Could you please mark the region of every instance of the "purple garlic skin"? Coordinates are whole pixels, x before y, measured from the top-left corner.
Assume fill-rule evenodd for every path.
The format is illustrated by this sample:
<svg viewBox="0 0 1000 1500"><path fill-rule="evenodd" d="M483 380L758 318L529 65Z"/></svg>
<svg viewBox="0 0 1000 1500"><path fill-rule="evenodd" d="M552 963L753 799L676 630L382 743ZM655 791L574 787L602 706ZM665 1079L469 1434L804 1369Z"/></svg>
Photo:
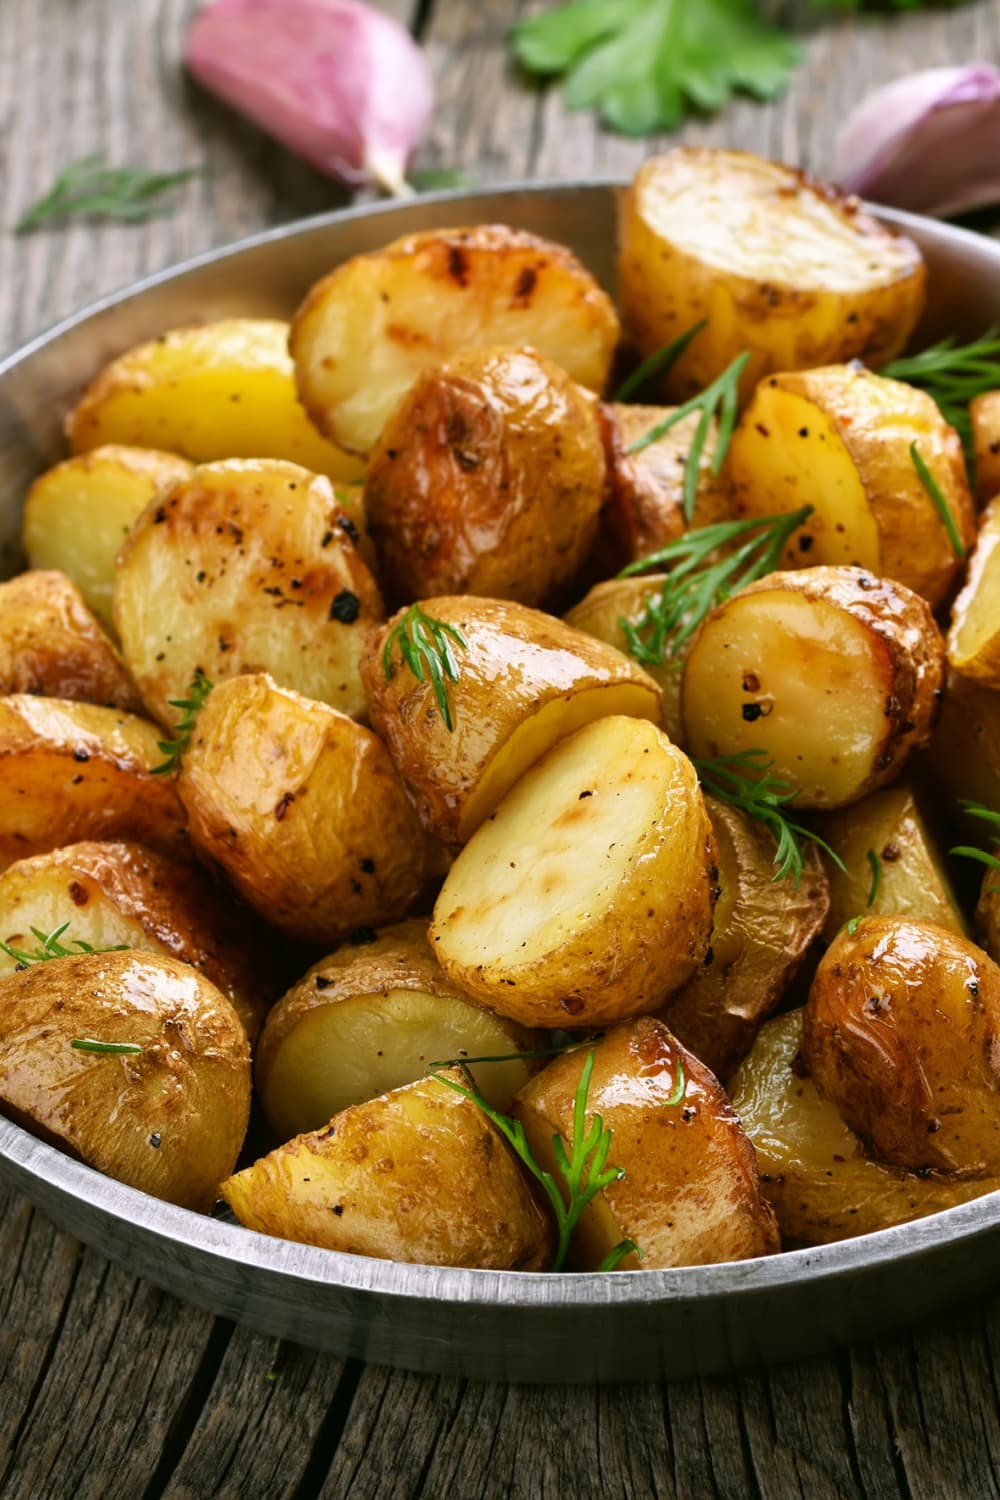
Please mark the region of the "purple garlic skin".
<svg viewBox="0 0 1000 1500"><path fill-rule="evenodd" d="M868 95L848 116L838 134L834 147L833 176L848 190L874 201L939 217L949 217L1000 202L1000 72L989 63L976 63L963 66L933 68L906 75Z"/></svg>
<svg viewBox="0 0 1000 1500"><path fill-rule="evenodd" d="M185 50L186 67L199 82L327 175L354 186L374 180L394 193L406 192L405 173L411 156L429 128L434 92L424 56L408 32L391 17L357 0L215 0L199 13L189 29Z"/></svg>

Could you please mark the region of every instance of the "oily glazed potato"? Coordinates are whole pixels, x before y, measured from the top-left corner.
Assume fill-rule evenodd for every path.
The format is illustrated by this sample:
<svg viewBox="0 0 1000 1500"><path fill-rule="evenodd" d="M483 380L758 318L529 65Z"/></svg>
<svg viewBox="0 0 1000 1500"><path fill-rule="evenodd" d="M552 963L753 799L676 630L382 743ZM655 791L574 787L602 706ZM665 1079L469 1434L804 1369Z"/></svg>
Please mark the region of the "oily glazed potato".
<svg viewBox="0 0 1000 1500"><path fill-rule="evenodd" d="M515 603L464 596L427 599L422 606L427 615L462 632L467 646L452 643L459 678L446 682L452 731L438 712L431 682L420 682L402 661L398 644L390 644L390 676L385 669L385 650L403 616L402 612L369 637L361 666L372 725L386 744L424 825L450 847L466 842L512 786L553 744L598 717L625 714L660 722L660 694L656 685L637 664L621 653L547 615Z"/></svg>
<svg viewBox="0 0 1000 1500"><path fill-rule="evenodd" d="M788 567L849 563L904 584L936 606L946 597L962 566L949 534L916 468L911 450L914 443L947 504L964 545L970 547L977 529L960 440L929 395L901 382L880 377L858 367L834 366L771 376L760 383L734 434L728 457L735 513L745 517L767 516L811 505L814 511L789 542L784 561Z"/></svg>
<svg viewBox="0 0 1000 1500"><path fill-rule="evenodd" d="M951 624L947 638L948 659L952 667L963 676L994 690L1000 690L1000 496L983 511L978 537L970 558L965 585L953 603Z"/></svg>
<svg viewBox="0 0 1000 1500"><path fill-rule="evenodd" d="M933 923L890 917L869 917L839 935L820 963L805 1007L801 1055L807 1072L875 1158L912 1171L931 1170L972 1174L1000 1171L1000 969L986 953L964 938Z"/></svg>
<svg viewBox="0 0 1000 1500"><path fill-rule="evenodd" d="M729 1089L734 1108L755 1149L763 1193L775 1210L785 1249L833 1242L876 1231L940 1211L1000 1187L1000 1174L983 1178L908 1172L866 1155L859 1139L842 1120L835 1105L823 1096L798 1062L802 1036L803 1014L799 1009L766 1022Z"/></svg>
<svg viewBox="0 0 1000 1500"><path fill-rule="evenodd" d="M106 627L111 627L115 557L132 525L161 488L190 476L192 465L176 454L109 444L67 459L44 472L29 488L22 517L22 541L31 568L60 570L78 586L87 605Z"/></svg>
<svg viewBox="0 0 1000 1500"><path fill-rule="evenodd" d="M233 458L266 458L287 460L343 483L362 477L364 466L321 436L312 426L297 398L288 346L289 325L278 320L239 318L174 329L121 355L100 372L67 418L66 429L72 451L79 454L109 443L168 450L200 463Z"/></svg>
<svg viewBox="0 0 1000 1500"><path fill-rule="evenodd" d="M485 345L532 346L584 386L600 394L605 384L620 331L614 305L592 276L566 248L503 224L424 232L394 241L380 251L353 257L311 288L293 323L290 342L299 394L314 424L335 442L358 454L370 453L392 411L422 371L464 350Z"/></svg>
<svg viewBox="0 0 1000 1500"><path fill-rule="evenodd" d="M515 1158L498 1130L477 1105L435 1078L424 1078L338 1113L324 1129L294 1139L222 1184L222 1194L242 1224L256 1231L343 1252L405 1262L525 1271L546 1269L552 1254L552 1230ZM443 1075L466 1088L467 1079L452 1069Z"/></svg>
<svg viewBox="0 0 1000 1500"><path fill-rule="evenodd" d="M608 579L595 585L564 617L566 625L613 646L627 656L629 643L624 624L639 628L646 613L648 601L657 599L667 575L652 573L640 577ZM683 728L681 718L681 689L684 652L675 655L667 654L663 663L646 665L642 668L660 687L662 695L661 723L670 739L683 749Z"/></svg>
<svg viewBox="0 0 1000 1500"><path fill-rule="evenodd" d="M0 980L0 1108L14 1120L73 1153L102 1173L159 1198L197 1211L209 1211L221 1182L233 1169L246 1132L250 1099L250 1056L246 1034L231 1004L204 975L166 955L128 951L68 957L36 964ZM73 1040L137 1045L142 1051L122 1055L74 1049Z"/></svg>
<svg viewBox="0 0 1000 1500"><path fill-rule="evenodd" d="M816 845L806 846L801 880L775 880L775 843L773 837L745 812L710 797L705 797L717 851L719 897L714 910L711 944L704 964L659 1012L659 1020L719 1078L726 1080L750 1048L762 1022L778 1007L810 945L822 929L830 898L827 878Z"/></svg>
<svg viewBox="0 0 1000 1500"><path fill-rule="evenodd" d="M1000 809L1000 693L949 672L938 721L927 752L927 760L937 795L947 794L956 810L961 799L969 799L991 808ZM974 819L967 824L970 831L977 826Z"/></svg>
<svg viewBox="0 0 1000 1500"><path fill-rule="evenodd" d="M33 694L87 702L141 712L141 701L120 656L86 605L78 588L62 572L28 571L0 585L0 694Z"/></svg>
<svg viewBox="0 0 1000 1500"><path fill-rule="evenodd" d="M983 393L972 400L969 406L972 432L977 498L982 505L1000 494L1000 390Z"/></svg>
<svg viewBox="0 0 1000 1500"><path fill-rule="evenodd" d="M622 1269L654 1269L746 1259L776 1252L780 1248L773 1214L762 1196L753 1149L715 1077L653 1017L641 1017L613 1029L591 1048L585 1045L550 1062L520 1093L514 1109L539 1164L561 1179L553 1149L553 1136L561 1137L568 1154L574 1137L574 1104L588 1050L595 1058L587 1098L587 1128L597 1115L612 1137L607 1165L624 1170L621 1179L602 1190L583 1213L571 1241L570 1262L575 1270L597 1270L608 1253L628 1238L642 1250L642 1261L633 1252L621 1262Z"/></svg>
<svg viewBox="0 0 1000 1500"><path fill-rule="evenodd" d="M420 373L388 420L372 452L365 487L365 508L385 590L396 603L435 595L468 593L538 605L560 597L576 575L595 535L606 483L606 462L596 401L551 361L531 349L493 348L466 350Z"/></svg>
<svg viewBox="0 0 1000 1500"><path fill-rule="evenodd" d="M521 778L461 852L448 873L435 906L431 937L439 962L453 981L500 1013L533 1027L600 1027L656 1008L690 977L708 949L716 887L715 853L711 827L693 766L656 726L645 720L615 716L594 721L554 747Z"/></svg>
<svg viewBox="0 0 1000 1500"><path fill-rule="evenodd" d="M734 595L706 618L690 647L684 668L682 703L685 743L695 757L705 760L759 749L773 762L771 774L796 790L798 808L834 808L851 802L895 777L911 750L930 738L944 676L943 644L927 604L916 593L854 567L819 567L795 572L774 573Z"/></svg>
<svg viewBox="0 0 1000 1500"><path fill-rule="evenodd" d="M423 886L430 865L427 842L385 748L375 734L340 712L276 685L265 673L237 677L213 689L201 711L182 762L178 788L189 817L191 841L206 860L223 870L240 896L269 922L290 936L317 943L336 943L362 925L377 926L403 916Z"/></svg>
<svg viewBox="0 0 1000 1500"><path fill-rule="evenodd" d="M136 522L119 555L114 595L114 616L124 655L150 714L170 728L179 716L172 702L185 699L198 670L214 683L246 671L267 671L281 684L356 716L365 710L358 665L366 631L384 617L378 587L350 537L350 524L326 478L280 461L235 460L199 466L188 479L163 492Z"/></svg>
<svg viewBox="0 0 1000 1500"><path fill-rule="evenodd" d="M860 358L875 367L900 354L924 306L926 273L919 251L910 240L889 230L831 185L815 183L800 171L741 152L708 147L681 147L644 162L622 202L619 230L619 300L627 335L639 354L646 357L667 345L704 318L708 322L662 381L664 396L681 402L707 386L744 350L751 354L740 388L744 400L765 373Z"/></svg>
<svg viewBox="0 0 1000 1500"><path fill-rule="evenodd" d="M171 856L190 856L185 815L173 776L152 773L163 761L159 731L144 719L108 708L53 699L15 695L0 699L0 869L22 858L82 840L125 839L138 841Z"/></svg>
<svg viewBox="0 0 1000 1500"><path fill-rule="evenodd" d="M257 1084L266 1116L280 1140L318 1128L338 1112L423 1077L431 1064L460 1057L511 1056L509 1061L478 1064L468 1069L493 1108L505 1111L534 1068L533 1060L515 1055L542 1045L537 1037L472 1000L446 978L427 944L427 920L411 920L348 944L317 963L273 1008L262 1036L257 1058Z"/></svg>
<svg viewBox="0 0 1000 1500"><path fill-rule="evenodd" d="M247 920L195 866L158 854L136 843L85 841L15 862L0 877L0 941L17 950L34 952L38 946L37 932L48 934L69 923L59 942L69 949L82 942L96 949L123 947L165 953L201 971L230 1001L253 1042L273 997L267 952ZM0 976L13 971L17 960L0 950Z"/></svg>

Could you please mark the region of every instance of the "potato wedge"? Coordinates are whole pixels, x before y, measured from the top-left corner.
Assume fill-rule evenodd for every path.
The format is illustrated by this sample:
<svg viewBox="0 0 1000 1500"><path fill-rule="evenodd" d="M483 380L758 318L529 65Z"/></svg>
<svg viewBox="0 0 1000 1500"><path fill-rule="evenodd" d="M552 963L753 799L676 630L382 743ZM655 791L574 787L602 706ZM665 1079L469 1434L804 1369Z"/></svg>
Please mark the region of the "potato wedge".
<svg viewBox="0 0 1000 1500"><path fill-rule="evenodd" d="M250 1099L250 1056L246 1034L231 1004L204 975L166 955L131 951L77 956L37 963L0 981L0 1108L18 1123L70 1151L101 1172L153 1196L200 1212L209 1210L221 1181L233 1170L246 1131ZM122 1055L73 1047L73 1040L140 1047L140 1051Z"/></svg>
<svg viewBox="0 0 1000 1500"><path fill-rule="evenodd" d="M198 669L214 683L246 671L269 671L278 683L356 716L365 708L358 668L365 632L384 617L379 589L351 540L350 525L327 479L285 462L238 460L199 466L189 479L164 492L136 522L119 555L114 597L114 616L124 655L150 714L170 728L178 716L171 700L183 700Z"/></svg>
<svg viewBox="0 0 1000 1500"><path fill-rule="evenodd" d="M86 839L131 839L181 859L191 852L186 836L186 818L173 776L151 774L164 758L157 744L161 733L145 719L104 707L39 697L15 695L0 699L0 868L25 857Z"/></svg>
<svg viewBox="0 0 1000 1500"><path fill-rule="evenodd" d="M601 1027L657 1007L689 978L708 950L717 875L711 827L692 765L659 729L645 720L615 716L591 723L554 747L521 778L461 852L446 877L435 907L430 937L442 968L457 984L495 1010L526 1025L545 1027Z"/></svg>
<svg viewBox="0 0 1000 1500"><path fill-rule="evenodd" d="M391 676L386 676L384 653L403 617L399 614L368 638L361 669L372 725L386 744L424 825L450 847L466 842L524 772L558 741L599 716L627 714L660 722L660 696L656 684L631 659L551 617L515 603L468 597L437 597L423 601L424 613L463 632L467 646L454 645L458 678L446 686L454 732L448 729L438 710L431 682L419 682L401 659L398 641L390 646Z"/></svg>
<svg viewBox="0 0 1000 1500"><path fill-rule="evenodd" d="M620 331L612 301L567 248L501 224L420 233L397 240L377 252L353 257L314 285L293 321L290 342L299 394L314 424L342 447L362 455L370 452L400 399L423 370L469 348L485 345L532 346L584 386L599 393L605 385Z"/></svg>
<svg viewBox="0 0 1000 1500"><path fill-rule="evenodd" d="M927 393L856 367L835 366L772 376L759 385L733 436L728 458L736 514L747 517L772 515L810 504L814 512L792 538L784 556L786 567L851 564L863 567L908 586L936 606L946 597L962 566L943 521L916 468L911 449L914 443L944 498L965 546L971 546L976 533L975 509L969 490L961 442Z"/></svg>
<svg viewBox="0 0 1000 1500"><path fill-rule="evenodd" d="M981 506L1000 494L1000 390L984 393L974 398L969 405L972 434L977 498Z"/></svg>
<svg viewBox="0 0 1000 1500"><path fill-rule="evenodd" d="M354 456L343 452L314 430L297 398L288 346L289 325L279 320L236 318L172 330L119 356L98 374L67 419L66 430L72 451L79 454L109 443L170 450L198 463L235 458L284 459L345 484L363 476L363 467Z"/></svg>
<svg viewBox="0 0 1000 1500"><path fill-rule="evenodd" d="M79 590L64 574L54 571L28 571L0 584L0 695L25 693L82 701L141 713L140 698L120 656L87 607Z"/></svg>
<svg viewBox="0 0 1000 1500"><path fill-rule="evenodd" d="M795 572L774 573L739 592L708 615L691 644L684 667L682 703L685 743L696 758L709 759L755 750L767 752L774 775L796 790L798 808L832 808L847 804L896 777L911 750L930 738L944 676L943 644L928 606L916 593L853 567L819 567Z"/></svg>
<svg viewBox="0 0 1000 1500"><path fill-rule="evenodd" d="M715 1077L653 1017L641 1017L614 1028L591 1049L585 1046L556 1058L522 1089L514 1107L537 1161L561 1180L552 1145L553 1135L561 1137L569 1154L574 1136L574 1106L588 1049L595 1059L587 1097L587 1124L597 1115L611 1136L608 1165L624 1169L622 1179L604 1189L583 1212L571 1241L570 1264L577 1270L597 1270L609 1252L628 1238L639 1246L644 1258L631 1254L620 1263L623 1270L652 1269L744 1259L775 1252L780 1248L774 1217L762 1195L753 1150Z"/></svg>
<svg viewBox="0 0 1000 1500"><path fill-rule="evenodd" d="M1000 693L967 680L949 671L938 720L926 756L938 797L949 796L954 812L962 799L973 800L991 808L1000 809ZM967 824L970 831L977 826L974 819Z"/></svg>
<svg viewBox="0 0 1000 1500"><path fill-rule="evenodd" d="M191 841L206 860L222 869L244 901L281 931L306 941L332 945L360 926L378 926L404 916L425 882L430 861L427 842L384 746L373 733L340 712L279 687L265 674L248 674L215 687L201 711L182 762L178 788L189 817Z"/></svg>
<svg viewBox="0 0 1000 1500"><path fill-rule="evenodd" d="M888 229L829 184L815 183L800 171L738 151L688 145L649 159L641 166L622 202L619 229L619 300L626 332L641 357L657 352L704 318L708 323L661 381L665 398L682 401L708 385L744 350L751 354L740 388L744 401L763 374L859 358L876 367L903 350L924 306L926 273L918 248L908 239Z"/></svg>
<svg viewBox="0 0 1000 1500"><path fill-rule="evenodd" d="M27 493L22 520L22 540L31 568L60 570L78 586L87 605L107 628L113 628L112 605L115 558L132 525L161 488L190 476L192 465L175 454L148 449L106 445L63 461L38 476Z"/></svg>
<svg viewBox="0 0 1000 1500"><path fill-rule="evenodd" d="M596 401L550 360L530 349L492 348L461 351L445 363L423 370L388 420L371 454L365 488L365 507L385 589L396 604L439 594L474 594L538 605L560 599L580 568L595 535L606 484L606 461Z"/></svg>
<svg viewBox="0 0 1000 1500"><path fill-rule="evenodd" d="M425 1078L339 1113L321 1131L297 1137L222 1184L222 1194L242 1224L256 1231L343 1252L405 1262L511 1270L544 1270L552 1257L552 1230L513 1154L496 1127L476 1105L437 1079ZM462 1075L454 1070L444 1075L462 1083Z"/></svg>
<svg viewBox="0 0 1000 1500"><path fill-rule="evenodd" d="M951 623L947 638L947 651L950 664L961 675L995 690L1000 690L1000 496L983 511L978 536L969 561L965 584L953 604Z"/></svg>
<svg viewBox="0 0 1000 1500"><path fill-rule="evenodd" d="M976 930L984 948L994 961L1000 963L1000 870L989 867L984 874L975 914ZM993 848L993 856L1000 859L1000 843Z"/></svg>

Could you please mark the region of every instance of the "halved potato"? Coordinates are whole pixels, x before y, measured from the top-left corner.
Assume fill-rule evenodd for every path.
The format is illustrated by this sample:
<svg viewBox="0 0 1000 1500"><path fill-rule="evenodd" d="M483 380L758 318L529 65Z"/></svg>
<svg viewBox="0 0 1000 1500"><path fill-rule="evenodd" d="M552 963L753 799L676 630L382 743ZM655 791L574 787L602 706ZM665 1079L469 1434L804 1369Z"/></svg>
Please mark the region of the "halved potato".
<svg viewBox="0 0 1000 1500"><path fill-rule="evenodd" d="M855 567L820 567L794 572L774 573L737 593L708 616L689 647L681 689L685 743L696 758L709 759L760 749L774 763L771 773L797 792L797 807L830 808L847 804L895 777L911 750L930 738L944 676L944 646L927 604L916 593Z"/></svg>
<svg viewBox="0 0 1000 1500"><path fill-rule="evenodd" d="M597 717L627 714L660 722L660 694L654 681L631 659L562 622L516 603L463 596L426 599L421 606L427 615L462 632L467 645L452 643L458 677L445 683L453 731L440 716L431 681L420 682L407 667L393 635L405 618L403 611L368 637L361 668L372 723L387 746L425 827L450 846L466 842L519 777L555 743ZM387 677L384 654L390 644L390 673Z"/></svg>
<svg viewBox="0 0 1000 1500"><path fill-rule="evenodd" d="M0 584L0 695L24 693L89 702L141 712L139 695L117 651L87 607L78 588L63 574L56 571L28 571Z"/></svg>
<svg viewBox="0 0 1000 1500"><path fill-rule="evenodd" d="M751 354L740 388L744 400L765 373L860 358L877 367L902 351L924 306L926 271L914 242L888 229L830 184L815 183L801 171L739 151L688 145L649 159L641 166L622 202L619 230L619 300L627 334L642 357L657 352L704 318L707 325L661 381L667 399L683 400L710 384L742 351Z"/></svg>
<svg viewBox="0 0 1000 1500"><path fill-rule="evenodd" d="M60 570L78 586L87 605L107 627L112 628L112 600L115 558L132 525L161 488L190 476L192 465L177 454L108 444L63 461L38 476L27 493L22 520L22 540L31 568Z"/></svg>
<svg viewBox="0 0 1000 1500"><path fill-rule="evenodd" d="M952 608L952 618L947 640L948 659L953 668L964 676L1000 691L1000 495L982 514L979 533L969 561L967 579Z"/></svg>
<svg viewBox="0 0 1000 1500"><path fill-rule="evenodd" d="M149 712L168 728L178 719L171 700L185 700L198 670L214 683L246 671L267 671L281 684L356 716L365 710L358 668L365 632L383 617L381 594L344 525L347 519L328 480L287 462L235 460L203 465L157 498L136 522L119 555L114 597L114 615L124 654Z"/></svg>
<svg viewBox="0 0 1000 1500"><path fill-rule="evenodd" d="M977 500L982 505L1000 494L1000 389L981 394L970 402L969 409L972 431Z"/></svg>
<svg viewBox="0 0 1000 1500"><path fill-rule="evenodd" d="M906 585L935 605L945 599L962 565L935 504L922 481L911 452L914 443L950 511L964 546L971 545L977 529L960 440L927 393L850 365L774 375L760 383L734 434L727 459L736 514L750 517L789 512L809 503L814 511L790 541L784 558L787 567L851 563Z"/></svg>
<svg viewBox="0 0 1000 1500"><path fill-rule="evenodd" d="M531 346L560 366L573 380L599 393L604 387L620 333L612 300L567 248L501 224L422 232L399 239L377 252L355 256L314 285L293 321L290 343L300 398L317 427L350 451L365 454L372 450L391 412L421 372L463 350L483 345Z"/></svg>
<svg viewBox="0 0 1000 1500"><path fill-rule="evenodd" d="M554 747L520 779L451 865L435 907L431 939L440 964L457 984L500 1013L533 1027L602 1027L658 1006L692 974L708 948L717 875L711 827L693 767L659 729L645 720L615 716L591 723Z"/></svg>
<svg viewBox="0 0 1000 1500"><path fill-rule="evenodd" d="M321 1131L297 1137L223 1183L222 1194L242 1224L256 1231L343 1252L405 1262L511 1270L545 1270L552 1256L552 1230L513 1154L496 1127L475 1104L435 1078L425 1078L338 1113ZM444 1075L465 1087L468 1080L456 1069Z"/></svg>
<svg viewBox="0 0 1000 1500"><path fill-rule="evenodd" d="M991 808L1000 809L1000 693L949 672L937 723L927 751L927 759L939 797L948 793L955 811L961 799L972 800ZM969 831L976 827L976 820L969 820Z"/></svg>
<svg viewBox="0 0 1000 1500"><path fill-rule="evenodd" d="M153 1196L200 1212L209 1210L221 1182L233 1169L246 1132L250 1099L250 1057L247 1036L231 1004L204 975L166 955L131 951L67 957L35 964L0 980L0 1108L18 1123L70 1151L101 1172ZM73 1047L74 1041L139 1047L140 1051L120 1054Z"/></svg>

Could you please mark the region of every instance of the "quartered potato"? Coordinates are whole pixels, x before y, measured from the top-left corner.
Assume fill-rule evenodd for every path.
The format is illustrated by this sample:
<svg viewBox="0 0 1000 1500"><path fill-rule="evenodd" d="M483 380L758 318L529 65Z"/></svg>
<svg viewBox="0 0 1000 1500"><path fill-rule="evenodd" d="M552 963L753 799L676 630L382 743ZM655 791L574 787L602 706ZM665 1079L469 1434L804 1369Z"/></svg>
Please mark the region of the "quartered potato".
<svg viewBox="0 0 1000 1500"><path fill-rule="evenodd" d="M353 257L315 285L294 318L290 342L299 394L315 426L350 452L370 453L397 403L423 371L461 351L485 345L530 346L562 368L575 381L599 394L605 385L619 334L618 318L610 298L567 248L502 224L424 232L396 240L379 251Z"/></svg>
<svg viewBox="0 0 1000 1500"><path fill-rule="evenodd" d="M932 398L924 392L851 365L773 375L760 383L736 430L727 456L735 511L746 518L789 512L808 504L814 511L789 542L785 557L786 567L851 564L906 585L935 605L944 600L962 565L949 533L919 473L911 451L914 443L951 513L959 538L969 547L976 534L975 514L959 435L945 422Z"/></svg>
<svg viewBox="0 0 1000 1500"><path fill-rule="evenodd" d="M615 716L593 722L553 748L518 781L452 864L435 906L431 937L439 962L452 980L495 1010L530 1027L602 1027L657 1007L688 979L705 955L710 936L717 875L711 827L693 767L659 729L645 720Z"/></svg>
<svg viewBox="0 0 1000 1500"><path fill-rule="evenodd" d="M624 654L628 654L628 639L624 626L639 627L646 613L647 601L658 599L666 574L651 573L641 577L615 578L598 583L564 616L566 624L614 647ZM684 653L668 655L661 665L644 665L643 669L660 687L662 695L662 725L671 740L683 748L683 731L680 702Z"/></svg>
<svg viewBox="0 0 1000 1500"><path fill-rule="evenodd" d="M259 1232L343 1252L405 1262L511 1270L545 1270L552 1256L552 1229L505 1139L477 1105L435 1078L425 1078L338 1113L322 1130L295 1138L223 1184L222 1194L242 1224ZM468 1079L456 1069L443 1075L466 1088Z"/></svg>
<svg viewBox="0 0 1000 1500"><path fill-rule="evenodd" d="M964 798L1000 811L1000 693L950 672L941 704L940 715L927 751L927 759L938 796L946 792L955 806ZM976 822L969 821L970 831Z"/></svg>
<svg viewBox="0 0 1000 1500"><path fill-rule="evenodd" d="M328 480L287 462L235 460L203 465L158 497L136 522L119 555L114 597L114 615L123 653L149 712L169 728L179 717L172 701L186 699L198 671L215 683L247 671L268 671L278 683L356 716L365 709L358 668L365 632L384 617L380 592L352 539L353 529Z"/></svg>
<svg viewBox="0 0 1000 1500"><path fill-rule="evenodd" d="M1000 390L985 392L974 398L969 405L973 444L976 494L980 504L984 504L1000 494Z"/></svg>
<svg viewBox="0 0 1000 1500"><path fill-rule="evenodd" d="M0 695L37 694L138 711L142 706L133 683L116 649L87 607L78 588L63 574L56 571L28 571L0 584Z"/></svg>
<svg viewBox="0 0 1000 1500"><path fill-rule="evenodd" d="M701 760L761 750L772 763L771 773L797 792L796 807L831 808L847 804L895 777L911 750L929 740L944 678L943 644L925 600L903 587L856 568L819 567L806 570L771 574L736 594L706 617L690 647L683 672L682 703L685 744Z"/></svg>
<svg viewBox="0 0 1000 1500"><path fill-rule="evenodd" d="M900 354L924 306L926 273L918 248L909 240L885 227L831 185L813 183L803 172L741 152L708 147L681 147L644 162L623 199L619 226L618 295L627 334L641 357L659 351L703 319L708 322L662 380L663 394L681 402L710 384L743 351L751 354L740 388L744 400L764 374L859 358L876 367Z"/></svg>
<svg viewBox="0 0 1000 1500"><path fill-rule="evenodd" d="M952 667L964 676L995 690L1000 690L1000 496L983 511L978 537L970 558L966 582L953 604L951 625L947 639L948 658Z"/></svg>

